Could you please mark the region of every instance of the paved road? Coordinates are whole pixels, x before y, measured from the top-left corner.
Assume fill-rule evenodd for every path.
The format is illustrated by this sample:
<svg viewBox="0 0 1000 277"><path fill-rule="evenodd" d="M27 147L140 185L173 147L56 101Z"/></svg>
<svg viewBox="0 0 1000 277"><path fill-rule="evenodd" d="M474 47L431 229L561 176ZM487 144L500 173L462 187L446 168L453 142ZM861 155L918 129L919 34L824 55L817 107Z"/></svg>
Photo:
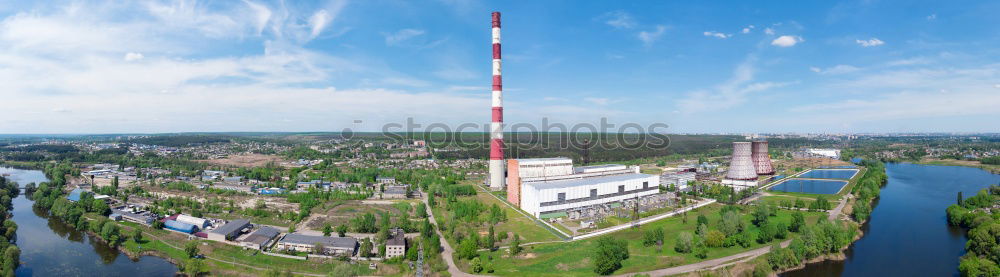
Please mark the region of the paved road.
<svg viewBox="0 0 1000 277"><path fill-rule="evenodd" d="M838 205L837 207L830 211L830 215L828 216L828 220L833 220L837 218L842 212L846 204L854 196L851 194L846 194L842 199Z"/></svg>

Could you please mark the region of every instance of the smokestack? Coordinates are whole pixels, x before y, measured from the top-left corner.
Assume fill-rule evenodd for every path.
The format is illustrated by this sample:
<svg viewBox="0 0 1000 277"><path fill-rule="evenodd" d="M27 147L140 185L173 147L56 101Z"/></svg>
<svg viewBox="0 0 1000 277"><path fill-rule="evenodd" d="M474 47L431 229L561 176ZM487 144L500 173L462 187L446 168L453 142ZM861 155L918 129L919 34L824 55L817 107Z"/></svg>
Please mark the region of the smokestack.
<svg viewBox="0 0 1000 277"><path fill-rule="evenodd" d="M500 12L494 12L491 14L492 20L492 71L493 75L492 82L492 117L490 135L490 159L489 163L490 177L489 185L492 190L501 190L504 186L504 181L503 124L502 91L501 64L500 23Z"/></svg>
<svg viewBox="0 0 1000 277"><path fill-rule="evenodd" d="M772 166L771 160L769 156L768 143L767 141L752 141L752 158L757 175L773 175L775 171Z"/></svg>

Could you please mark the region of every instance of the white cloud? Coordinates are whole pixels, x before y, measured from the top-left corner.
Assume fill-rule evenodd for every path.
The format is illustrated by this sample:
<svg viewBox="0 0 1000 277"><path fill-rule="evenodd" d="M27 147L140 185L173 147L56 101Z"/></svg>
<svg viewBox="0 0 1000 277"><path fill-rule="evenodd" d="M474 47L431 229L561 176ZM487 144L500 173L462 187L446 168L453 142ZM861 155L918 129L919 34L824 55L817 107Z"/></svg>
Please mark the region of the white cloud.
<svg viewBox="0 0 1000 277"><path fill-rule="evenodd" d="M790 47L795 45L800 42L804 41L801 37L795 36L786 35L782 35L771 42L771 45L782 47Z"/></svg>
<svg viewBox="0 0 1000 277"><path fill-rule="evenodd" d="M891 62L886 63L886 65L891 66L903 66L920 65L927 64L931 63L931 60L927 58L923 57L913 57L915 58L910 58L906 59L890 61Z"/></svg>
<svg viewBox="0 0 1000 277"><path fill-rule="evenodd" d="M403 29L393 33L382 33L385 38L385 43L388 45L399 45L403 42L412 38L425 34L425 30L413 29Z"/></svg>
<svg viewBox="0 0 1000 277"><path fill-rule="evenodd" d="M834 75L839 74L844 74L854 72L860 70L860 68L854 66L848 65L837 65L832 67L824 69L819 68L815 67L810 67L811 71L822 74L830 74Z"/></svg>
<svg viewBox="0 0 1000 277"><path fill-rule="evenodd" d="M775 32L772 28L768 27L769 28L765 28L764 32L766 33L764 34L770 35L774 35L775 33Z"/></svg>
<svg viewBox="0 0 1000 277"><path fill-rule="evenodd" d="M637 24L635 20L631 15L624 11L618 10L620 11L615 11L606 13L598 18L604 21L604 23L615 28L623 29L634 28Z"/></svg>
<svg viewBox="0 0 1000 277"><path fill-rule="evenodd" d="M877 38L870 38L872 39L864 40L855 40L857 41L855 42L864 47L872 47L879 46L884 44L884 42Z"/></svg>
<svg viewBox="0 0 1000 277"><path fill-rule="evenodd" d="M994 88L1000 88L1000 83L996 84L994 84Z"/></svg>
<svg viewBox="0 0 1000 277"><path fill-rule="evenodd" d="M741 33L746 34L750 33L752 29L756 28L755 27L754 25L750 25L742 29Z"/></svg>
<svg viewBox="0 0 1000 277"><path fill-rule="evenodd" d="M720 38L721 39L725 39L732 36L731 34L726 34L718 32L712 31L705 31L707 32L703 32L703 34L704 36Z"/></svg>
<svg viewBox="0 0 1000 277"><path fill-rule="evenodd" d="M697 90L689 93L677 102L678 110L685 114L702 113L724 110L746 103L748 94L786 86L792 83L782 82L753 82L755 73L754 63L757 61L752 55L739 65L738 65L729 79L709 89Z"/></svg>
<svg viewBox="0 0 1000 277"><path fill-rule="evenodd" d="M258 4L250 1L244 0L244 3L253 10L254 14L255 23L256 35L260 36L270 20L272 15L272 11L267 7L261 4Z"/></svg>
<svg viewBox="0 0 1000 277"><path fill-rule="evenodd" d="M607 106L607 105L623 101L622 99L615 99L599 97L585 97L583 100L599 106Z"/></svg>
<svg viewBox="0 0 1000 277"><path fill-rule="evenodd" d="M637 36L646 46L650 46L664 34L666 30L666 27L662 25L657 25L654 31L643 31L639 32Z"/></svg>
<svg viewBox="0 0 1000 277"><path fill-rule="evenodd" d="M124 61L128 62L142 60L144 57L141 53L129 52L130 53L126 53L124 57L123 56Z"/></svg>
<svg viewBox="0 0 1000 277"><path fill-rule="evenodd" d="M444 79L451 80L467 80L472 79L477 77L477 73L473 71L453 63L448 65L443 68L433 72L434 75Z"/></svg>
<svg viewBox="0 0 1000 277"><path fill-rule="evenodd" d="M319 36L326 27L332 20L331 15L325 10L320 10L315 13L309 18L309 22L311 29L310 38L315 38Z"/></svg>
<svg viewBox="0 0 1000 277"><path fill-rule="evenodd" d="M928 16L925 18L928 20L934 20L938 17L937 16L936 14L932 14Z"/></svg>

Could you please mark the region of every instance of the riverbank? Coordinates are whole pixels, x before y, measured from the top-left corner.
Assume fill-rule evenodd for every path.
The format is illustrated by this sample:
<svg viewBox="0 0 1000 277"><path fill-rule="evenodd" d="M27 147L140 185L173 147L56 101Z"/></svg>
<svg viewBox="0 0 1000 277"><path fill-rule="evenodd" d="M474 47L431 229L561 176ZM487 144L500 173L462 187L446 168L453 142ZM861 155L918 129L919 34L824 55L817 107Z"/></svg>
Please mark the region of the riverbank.
<svg viewBox="0 0 1000 277"><path fill-rule="evenodd" d="M708 272L722 276L734 276L761 275L776 276L805 269L810 265L836 261L844 261L849 257L847 253L853 244L864 237L865 233L862 227L870 219L857 220L851 216L858 199L855 195L866 186L871 186L870 182L866 182L863 180L874 178L882 179L885 174L885 167L876 165L873 172L871 167L862 167L860 173L854 176L838 195L842 196L837 207L829 211L828 222L840 222L846 231L853 234L841 247L827 253L821 253L815 257L793 260L788 256L797 257L802 254L793 249L793 243L809 234L784 241L779 244L773 244L771 248L762 249L753 255L747 255L739 259L731 259L731 262L706 268ZM705 274L705 270L692 269L683 273L679 272L671 272L675 274ZM861 197L870 205L873 201L877 201L877 197ZM882 181L875 181L879 188L884 186Z"/></svg>
<svg viewBox="0 0 1000 277"><path fill-rule="evenodd" d="M926 158L919 161L913 162L916 164L934 165L955 166L968 167L979 168L987 171L994 174L1000 174L1000 165L981 164L983 163L976 161L957 160L951 159L926 159Z"/></svg>

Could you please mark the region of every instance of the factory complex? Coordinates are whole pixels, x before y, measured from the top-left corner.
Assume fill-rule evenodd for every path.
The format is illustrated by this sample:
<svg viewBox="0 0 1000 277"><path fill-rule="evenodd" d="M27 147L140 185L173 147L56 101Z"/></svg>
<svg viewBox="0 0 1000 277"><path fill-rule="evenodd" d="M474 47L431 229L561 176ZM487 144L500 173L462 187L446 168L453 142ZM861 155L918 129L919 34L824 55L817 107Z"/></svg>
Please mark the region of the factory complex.
<svg viewBox="0 0 1000 277"><path fill-rule="evenodd" d="M622 165L603 165L574 167L571 158L541 158L537 159L512 159L507 161L508 172L507 183L507 201L534 216L543 219L566 217L573 219L595 216L607 210L625 205L633 205L659 192L660 177L656 175L641 174L638 167L629 167Z"/></svg>
<svg viewBox="0 0 1000 277"><path fill-rule="evenodd" d="M737 191L755 187L758 185L758 177L771 175L775 174L768 151L768 143L765 141L754 141L752 142L733 142L733 153L729 169L725 177L722 181L722 184L730 186Z"/></svg>

